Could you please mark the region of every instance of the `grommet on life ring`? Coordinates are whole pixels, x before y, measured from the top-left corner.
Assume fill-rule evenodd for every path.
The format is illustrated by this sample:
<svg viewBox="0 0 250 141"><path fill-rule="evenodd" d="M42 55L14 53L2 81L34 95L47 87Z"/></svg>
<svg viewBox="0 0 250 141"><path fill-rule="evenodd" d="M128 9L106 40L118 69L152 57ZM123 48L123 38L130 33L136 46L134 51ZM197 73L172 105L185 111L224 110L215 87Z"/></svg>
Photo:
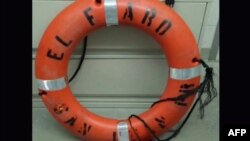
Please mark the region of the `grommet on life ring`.
<svg viewBox="0 0 250 141"><path fill-rule="evenodd" d="M132 26L144 31L150 35L160 44L169 64L169 76L167 85L160 99L177 97L183 94L183 92L199 86L201 68L199 63L191 61L195 58L200 58L199 49L192 33L183 20L172 10L167 6L156 0L77 0L66 8L60 13L56 17L48 27L40 42L35 63L35 72L38 83L39 93L48 110L59 123L81 139L91 141L137 141L139 136L140 140L145 141L153 139L152 135L148 131L142 123L137 118L131 118L129 123L128 119L121 120L104 118L89 111L78 103L69 86L67 78L67 68L69 60L72 54L80 40L92 32L102 27L116 25ZM154 132L158 136L169 131L173 126L177 124L189 109L195 98L194 94L184 100L176 101L163 102L156 105L139 115L148 125ZM136 131L132 131L131 124Z"/></svg>

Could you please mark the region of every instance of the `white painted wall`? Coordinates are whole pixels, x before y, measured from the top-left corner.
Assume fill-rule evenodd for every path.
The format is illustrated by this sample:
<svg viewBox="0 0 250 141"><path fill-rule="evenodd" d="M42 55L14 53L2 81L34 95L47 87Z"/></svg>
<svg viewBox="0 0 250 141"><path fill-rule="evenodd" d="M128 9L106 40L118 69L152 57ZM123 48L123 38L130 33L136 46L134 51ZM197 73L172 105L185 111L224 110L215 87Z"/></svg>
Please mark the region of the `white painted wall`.
<svg viewBox="0 0 250 141"><path fill-rule="evenodd" d="M199 42L199 46L202 48L211 48L217 25L218 25L219 17L219 0L214 0L212 1L207 3L207 8L206 13L204 19L203 28L201 33L201 37Z"/></svg>

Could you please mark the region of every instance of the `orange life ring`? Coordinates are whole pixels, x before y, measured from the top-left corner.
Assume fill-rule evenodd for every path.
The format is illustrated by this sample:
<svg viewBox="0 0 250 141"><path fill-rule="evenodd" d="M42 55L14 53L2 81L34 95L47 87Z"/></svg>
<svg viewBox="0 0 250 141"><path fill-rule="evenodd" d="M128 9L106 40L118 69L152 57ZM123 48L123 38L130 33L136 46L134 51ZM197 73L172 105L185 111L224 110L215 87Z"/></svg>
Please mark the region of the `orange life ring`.
<svg viewBox="0 0 250 141"><path fill-rule="evenodd" d="M93 141L126 141L124 140L134 141L138 141L137 135L143 141L154 139L139 119L131 118L131 124L129 124L128 119L120 120L104 118L89 111L78 103L75 97L74 97L68 84L67 75L67 68L69 60L76 46L83 37L96 30L102 27L114 25L125 25L132 26L145 31L153 37L161 46L169 64L169 77L167 85L160 99L175 97L182 95L182 92L190 88L199 86L200 80L200 63L191 61L195 58L200 58L199 49L192 33L183 20L170 8L157 0L77 0L61 12L52 22L49 26L41 39L37 53L35 68L36 77L39 85L39 93L44 103L54 118L66 128L77 136L84 140ZM195 94L182 101L161 102L138 116L147 123L157 136L161 135L177 124L189 109L195 98ZM135 132L131 129L132 124Z"/></svg>

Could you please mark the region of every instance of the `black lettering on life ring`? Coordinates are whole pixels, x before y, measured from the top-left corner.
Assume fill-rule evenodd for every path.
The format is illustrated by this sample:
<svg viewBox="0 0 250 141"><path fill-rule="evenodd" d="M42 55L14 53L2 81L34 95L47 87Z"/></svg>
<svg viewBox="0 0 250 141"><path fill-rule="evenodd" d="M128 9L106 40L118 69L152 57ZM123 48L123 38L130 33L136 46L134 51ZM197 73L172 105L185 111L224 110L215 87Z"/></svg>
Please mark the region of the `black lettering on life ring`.
<svg viewBox="0 0 250 141"><path fill-rule="evenodd" d="M196 85L192 84L183 84L180 86L180 90L179 91L181 95L179 96L180 98L181 96L182 95L190 95L195 94L197 92L197 88L193 87ZM180 99L181 98L177 99L179 98L176 99L175 97L175 104L179 105L180 106L187 106L187 102L186 104L185 101L186 98Z"/></svg>
<svg viewBox="0 0 250 141"><path fill-rule="evenodd" d="M78 131L78 133L80 133L84 136L88 134L86 133L89 133L92 127L93 126L86 124L88 123L84 123L83 126L84 127L81 127Z"/></svg>
<svg viewBox="0 0 250 141"><path fill-rule="evenodd" d="M60 57L59 55L58 57L56 53L52 53L52 51L50 48L47 53L47 57L57 60L62 60L64 56L64 53L61 53Z"/></svg>
<svg viewBox="0 0 250 141"><path fill-rule="evenodd" d="M71 126L75 126L74 125L77 119L77 117L71 117L71 118L63 123L68 124Z"/></svg>
<svg viewBox="0 0 250 141"><path fill-rule="evenodd" d="M162 127L162 129L166 127L166 125L165 118L161 116L161 118L155 118L155 120L158 124L161 129Z"/></svg>
<svg viewBox="0 0 250 141"><path fill-rule="evenodd" d="M84 10L84 14L90 24L90 25L94 26L95 24L93 20L94 19L93 15L89 15L89 12L92 10L91 7L88 7L88 8Z"/></svg>
<svg viewBox="0 0 250 141"><path fill-rule="evenodd" d="M68 41L70 42L65 42L62 38L61 40L61 36L60 38L57 34L55 37L57 41L63 45L64 47L68 47L72 42L72 40Z"/></svg>
<svg viewBox="0 0 250 141"><path fill-rule="evenodd" d="M127 8L126 9L124 14L123 19L126 19L127 16L130 20L131 22L133 19L133 7L132 3L129 3Z"/></svg>
<svg viewBox="0 0 250 141"><path fill-rule="evenodd" d="M63 113L65 110L66 112L69 111L69 107L64 104L60 104L58 105L54 108L54 112L59 115Z"/></svg>
<svg viewBox="0 0 250 141"><path fill-rule="evenodd" d="M152 21L156 16L156 11L154 9L152 10L148 8L147 7L146 12L142 20L142 24L143 24L148 20L147 26L151 26Z"/></svg>
<svg viewBox="0 0 250 141"><path fill-rule="evenodd" d="M157 33L160 35L164 35L169 29L172 25L171 21L169 21L165 19L163 22L162 20L162 22L155 31ZM164 28L165 25L165 29L162 30L160 29ZM161 33L160 31L161 30Z"/></svg>

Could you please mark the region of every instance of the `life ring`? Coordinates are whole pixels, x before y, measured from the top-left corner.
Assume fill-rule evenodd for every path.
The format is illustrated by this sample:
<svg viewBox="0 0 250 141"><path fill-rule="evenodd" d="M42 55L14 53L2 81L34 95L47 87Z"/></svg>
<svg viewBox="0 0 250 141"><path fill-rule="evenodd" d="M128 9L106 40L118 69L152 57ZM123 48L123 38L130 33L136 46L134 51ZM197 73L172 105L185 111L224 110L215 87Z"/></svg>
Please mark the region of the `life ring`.
<svg viewBox="0 0 250 141"><path fill-rule="evenodd" d="M67 75L67 66L72 53L81 39L90 33L102 27L116 25L124 25L133 26L146 32L152 36L161 46L169 64L169 76L167 85L160 99L163 99L180 96L185 91L193 87L199 86L200 80L200 63L192 61L195 58L200 58L199 49L192 33L183 20L170 8L157 0L78 0L66 8L54 19L45 32L40 42L35 63L35 72L38 83L39 90L39 94L47 108L54 118L66 128L81 139L91 141L137 141L139 136L140 140L144 141L153 140L152 136L145 127L142 122L135 118L131 118L130 123L127 119L121 120L104 118L89 111L78 103L68 84ZM164 102L155 105L138 116L147 123L157 136L161 135L177 124L189 109L195 98L195 94L184 100ZM131 124L133 128L136 131L132 131Z"/></svg>

